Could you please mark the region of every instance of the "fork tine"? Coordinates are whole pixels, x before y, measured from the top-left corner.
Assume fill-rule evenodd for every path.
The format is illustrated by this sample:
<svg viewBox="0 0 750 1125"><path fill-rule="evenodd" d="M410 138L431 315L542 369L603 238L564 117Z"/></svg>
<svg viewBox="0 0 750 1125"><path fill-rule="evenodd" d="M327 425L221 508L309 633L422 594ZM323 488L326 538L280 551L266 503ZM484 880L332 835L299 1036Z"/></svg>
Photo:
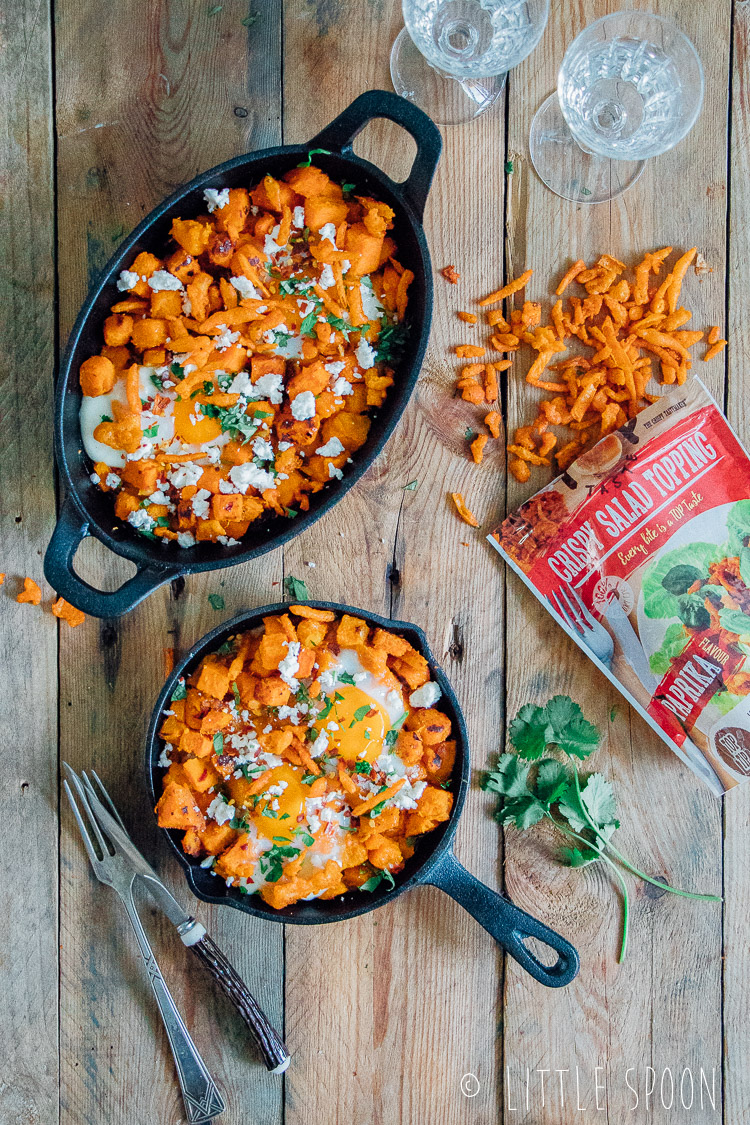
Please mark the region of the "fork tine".
<svg viewBox="0 0 750 1125"><path fill-rule="evenodd" d="M106 857L112 854L110 847L103 834L99 824L91 807L83 785L76 773L64 762L71 782L89 820L91 827L104 856Z"/></svg>
<svg viewBox="0 0 750 1125"><path fill-rule="evenodd" d="M70 787L66 779L63 783L63 787L66 793L81 835L83 842L91 863L94 868L100 861L96 853Z"/></svg>
<svg viewBox="0 0 750 1125"><path fill-rule="evenodd" d="M587 623L593 627L595 620L591 614L583 601L571 584L567 582L567 589L578 607Z"/></svg>
<svg viewBox="0 0 750 1125"><path fill-rule="evenodd" d="M581 631L576 621L572 618L570 613L566 606L562 603L556 592L553 592L549 597L550 602L553 606L557 614L561 620L568 628L580 633Z"/></svg>
<svg viewBox="0 0 750 1125"><path fill-rule="evenodd" d="M575 621L577 630L582 634L587 630L588 626L585 620L580 613L576 604L568 595L567 591L561 587L559 593L561 597L564 601Z"/></svg>
<svg viewBox="0 0 750 1125"><path fill-rule="evenodd" d="M96 781L96 788L85 771L82 771L82 776L85 787L93 794L113 817L124 831L127 831L120 815L105 786L93 767L90 771L90 776Z"/></svg>

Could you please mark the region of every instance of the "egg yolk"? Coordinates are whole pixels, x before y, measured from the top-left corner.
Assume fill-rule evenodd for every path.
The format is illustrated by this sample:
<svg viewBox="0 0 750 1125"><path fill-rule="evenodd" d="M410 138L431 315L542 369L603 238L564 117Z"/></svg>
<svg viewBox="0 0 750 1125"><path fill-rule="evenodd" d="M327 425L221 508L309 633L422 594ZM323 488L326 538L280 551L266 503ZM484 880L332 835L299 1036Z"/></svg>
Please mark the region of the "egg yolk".
<svg viewBox="0 0 750 1125"><path fill-rule="evenodd" d="M185 399L176 399L174 407L174 419L175 433L179 440L187 444L203 444L219 437L222 431L221 426L218 419L199 415L196 422L195 418L197 413L195 400Z"/></svg>
<svg viewBox="0 0 750 1125"><path fill-rule="evenodd" d="M324 730L328 738L328 754L339 756L346 761L353 762L358 759L373 762L383 752L385 736L391 725L387 713L379 704L357 686L338 685L333 693L327 697L326 704L313 725L319 731Z"/></svg>
<svg viewBox="0 0 750 1125"><path fill-rule="evenodd" d="M291 766L286 764L274 768L261 793L258 802L252 810L250 818L257 828L259 835L272 839L282 837L287 840L291 840L296 830L300 827L297 818L304 808L305 797L309 794L309 789L302 785L299 773ZM281 793L277 792L278 787L282 789Z"/></svg>

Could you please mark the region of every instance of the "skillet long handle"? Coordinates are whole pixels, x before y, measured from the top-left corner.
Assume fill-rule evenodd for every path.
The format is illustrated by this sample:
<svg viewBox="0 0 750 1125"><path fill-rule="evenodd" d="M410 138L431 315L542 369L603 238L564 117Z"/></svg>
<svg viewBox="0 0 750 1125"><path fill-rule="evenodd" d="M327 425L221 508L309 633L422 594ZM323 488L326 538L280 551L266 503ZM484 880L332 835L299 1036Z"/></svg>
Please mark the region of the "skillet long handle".
<svg viewBox="0 0 750 1125"><path fill-rule="evenodd" d="M191 920L191 924L184 933L178 928L183 941L198 958L235 1007L247 1025L258 1047L267 1068L271 1073L280 1074L286 1070L290 1061L290 1055L285 1045L240 976L222 951L200 925Z"/></svg>
<svg viewBox="0 0 750 1125"><path fill-rule="evenodd" d="M579 958L576 949L563 937L515 905L507 898L492 890L467 871L449 849L424 880L441 889L468 911L523 968L539 982L549 987L560 987L569 984L579 972ZM557 954L557 959L552 965L545 965L524 945L524 939L533 937L547 946Z"/></svg>

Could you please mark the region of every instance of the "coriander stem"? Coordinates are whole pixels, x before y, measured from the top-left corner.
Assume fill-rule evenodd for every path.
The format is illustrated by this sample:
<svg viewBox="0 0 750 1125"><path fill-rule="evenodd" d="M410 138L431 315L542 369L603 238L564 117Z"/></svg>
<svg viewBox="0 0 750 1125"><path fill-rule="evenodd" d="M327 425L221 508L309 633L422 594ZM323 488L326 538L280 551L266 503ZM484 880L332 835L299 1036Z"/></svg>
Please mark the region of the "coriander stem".
<svg viewBox="0 0 750 1125"><path fill-rule="evenodd" d="M722 901L720 896L687 891L673 887L649 876L637 868L621 853L611 843L601 832L590 817L582 799L579 776L577 767L572 762L574 782L582 813L590 828L606 849L614 855L621 865L639 878L658 888L679 896L703 901L718 902Z"/></svg>
<svg viewBox="0 0 750 1125"><path fill-rule="evenodd" d="M548 811L546 814L552 822L562 833L583 843L597 852L602 860L612 869L620 885L623 898L623 918L621 947L617 962L622 963L625 958L628 937L629 919L629 895L627 886L617 866L596 842L592 842L577 833L572 829L559 823Z"/></svg>

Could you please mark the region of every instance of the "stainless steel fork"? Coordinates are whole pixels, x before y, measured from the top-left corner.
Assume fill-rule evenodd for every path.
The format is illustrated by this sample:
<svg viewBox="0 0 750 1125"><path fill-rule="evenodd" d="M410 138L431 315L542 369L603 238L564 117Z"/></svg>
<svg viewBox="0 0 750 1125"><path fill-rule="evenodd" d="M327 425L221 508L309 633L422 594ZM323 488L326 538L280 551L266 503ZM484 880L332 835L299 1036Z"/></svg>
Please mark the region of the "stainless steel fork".
<svg viewBox="0 0 750 1125"><path fill-rule="evenodd" d="M566 627L578 634L585 646L609 669L614 652L614 640L605 627L594 618L574 589L569 585L549 595L549 600L557 615Z"/></svg>
<svg viewBox="0 0 750 1125"><path fill-rule="evenodd" d="M174 1059L188 1122L193 1125L207 1122L224 1111L226 1106L182 1019L161 973L136 909L133 896L135 874L114 850L102 831L93 813L82 785L74 775L70 781L75 790L75 796L67 780L63 784L94 872L99 881L113 888L122 900L131 922L165 1028ZM81 804L88 826L77 804L77 799Z"/></svg>

